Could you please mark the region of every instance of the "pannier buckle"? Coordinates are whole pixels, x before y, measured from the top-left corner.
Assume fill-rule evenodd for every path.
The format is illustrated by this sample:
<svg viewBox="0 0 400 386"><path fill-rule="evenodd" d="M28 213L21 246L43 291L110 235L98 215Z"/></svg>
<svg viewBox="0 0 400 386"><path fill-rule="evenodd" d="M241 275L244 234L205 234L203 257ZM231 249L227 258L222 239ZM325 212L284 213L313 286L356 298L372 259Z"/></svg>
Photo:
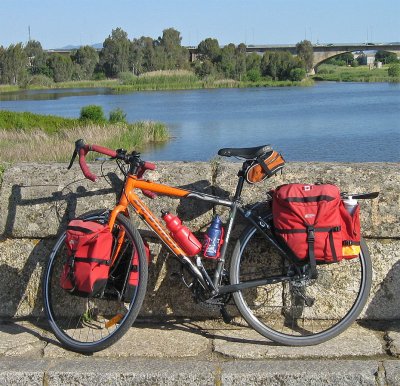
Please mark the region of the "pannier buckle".
<svg viewBox="0 0 400 386"><path fill-rule="evenodd" d="M307 229L307 242L314 242L315 240L315 230L313 226L308 226Z"/></svg>

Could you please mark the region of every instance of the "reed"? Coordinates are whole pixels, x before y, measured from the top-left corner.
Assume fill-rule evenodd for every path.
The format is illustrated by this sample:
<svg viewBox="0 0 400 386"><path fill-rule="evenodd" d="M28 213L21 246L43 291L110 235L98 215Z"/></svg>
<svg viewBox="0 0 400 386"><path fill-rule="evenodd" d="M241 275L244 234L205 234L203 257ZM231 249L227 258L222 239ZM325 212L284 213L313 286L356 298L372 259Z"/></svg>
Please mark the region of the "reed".
<svg viewBox="0 0 400 386"><path fill-rule="evenodd" d="M69 160L73 151L73 144L77 139L82 138L88 143L95 143L111 148L124 148L130 151L143 149L147 143L167 140L169 136L168 130L164 124L158 122L114 123L96 124L90 123L86 124L74 119L63 118L65 126L60 125L56 128L51 128L48 121L42 128L41 124L48 119L50 122L56 117L31 114L29 124L25 127L10 127L9 123L7 127L0 123L0 163L28 161L45 162L53 161L62 162ZM0 112L0 116L9 116L14 114L18 115L23 113ZM37 116L37 125L33 125L33 116Z"/></svg>

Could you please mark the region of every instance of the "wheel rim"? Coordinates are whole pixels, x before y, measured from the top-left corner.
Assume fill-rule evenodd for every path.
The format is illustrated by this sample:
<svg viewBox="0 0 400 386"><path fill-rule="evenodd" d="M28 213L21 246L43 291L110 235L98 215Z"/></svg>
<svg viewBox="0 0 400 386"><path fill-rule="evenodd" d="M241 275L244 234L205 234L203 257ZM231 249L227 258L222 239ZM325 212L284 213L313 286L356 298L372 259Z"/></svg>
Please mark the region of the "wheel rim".
<svg viewBox="0 0 400 386"><path fill-rule="evenodd" d="M318 266L319 275L317 280L288 283L281 283L240 291L234 294L239 310L248 323L260 333L272 339L290 344L300 344L304 343L313 344L313 340L318 342L329 339L343 331L358 315L365 303L367 297L363 295L368 291L365 259L361 257L349 260L343 260L339 263ZM239 256L239 260L233 273L233 281L238 282L254 278L256 273L265 278L266 271L270 275L287 273L287 266L276 256L265 263L266 259L262 259L262 254L272 252L264 238L264 246L259 245L261 239L257 240L257 246L253 254L247 252L251 247L257 233L254 228L242 242Z"/></svg>
<svg viewBox="0 0 400 386"><path fill-rule="evenodd" d="M138 286L129 304L119 300L114 294L112 286L116 287L116 283L107 284L108 299L86 298L70 294L60 287L60 274L66 258L65 237L65 232L58 240L50 256L49 268L46 272L44 294L45 310L51 326L55 334L63 343L72 347L90 348L101 345L117 333L128 317L138 291ZM130 243L130 248L124 248L124 260L133 254L134 242L127 231L126 234L126 244ZM123 227L120 221L115 227Z"/></svg>

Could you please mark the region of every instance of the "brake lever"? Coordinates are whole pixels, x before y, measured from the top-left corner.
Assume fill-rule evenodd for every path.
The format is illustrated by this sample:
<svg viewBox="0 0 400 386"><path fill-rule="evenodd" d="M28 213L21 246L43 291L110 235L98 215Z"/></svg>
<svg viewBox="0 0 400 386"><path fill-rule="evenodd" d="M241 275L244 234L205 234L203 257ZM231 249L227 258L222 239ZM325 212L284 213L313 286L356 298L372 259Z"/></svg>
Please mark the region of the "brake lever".
<svg viewBox="0 0 400 386"><path fill-rule="evenodd" d="M76 147L74 151L68 167L67 168L68 170L71 169L72 166L78 153L77 148L76 150Z"/></svg>
<svg viewBox="0 0 400 386"><path fill-rule="evenodd" d="M73 153L72 158L71 158L69 166L67 168L68 171L71 168L80 149L82 147L85 145L83 139L78 139L80 140L75 141L75 149Z"/></svg>

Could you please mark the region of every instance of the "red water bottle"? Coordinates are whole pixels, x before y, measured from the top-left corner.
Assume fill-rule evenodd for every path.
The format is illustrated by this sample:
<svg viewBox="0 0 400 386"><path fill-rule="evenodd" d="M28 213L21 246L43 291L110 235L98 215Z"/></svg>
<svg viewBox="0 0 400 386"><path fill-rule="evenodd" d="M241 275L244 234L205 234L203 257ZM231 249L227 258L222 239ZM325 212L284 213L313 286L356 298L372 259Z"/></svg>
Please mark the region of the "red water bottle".
<svg viewBox="0 0 400 386"><path fill-rule="evenodd" d="M193 256L197 254L201 251L202 247L200 242L186 226L183 226L181 220L176 216L172 215L167 211L162 211L162 217L165 222L168 229L172 237L178 244L182 249L188 256Z"/></svg>

